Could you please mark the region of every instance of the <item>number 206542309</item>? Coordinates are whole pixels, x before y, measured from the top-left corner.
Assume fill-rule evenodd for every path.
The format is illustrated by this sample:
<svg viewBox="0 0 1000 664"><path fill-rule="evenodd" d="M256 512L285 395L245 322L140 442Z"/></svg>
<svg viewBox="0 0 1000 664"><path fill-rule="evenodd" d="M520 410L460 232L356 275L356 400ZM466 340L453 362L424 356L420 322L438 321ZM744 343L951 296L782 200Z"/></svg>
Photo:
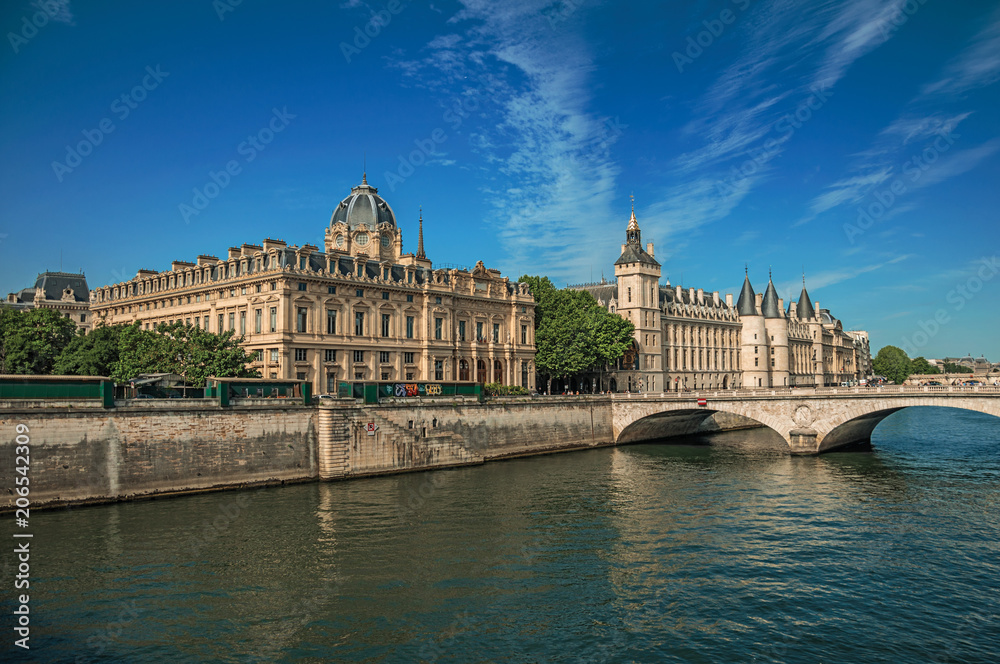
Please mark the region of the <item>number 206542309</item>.
<svg viewBox="0 0 1000 664"><path fill-rule="evenodd" d="M16 518L28 518L29 514L28 507L30 503L28 497L30 480L28 476L28 471L30 466L29 429L25 424L17 424L16 429L17 435L15 440L16 444L15 451L15 479L17 498L15 502L17 507Z"/></svg>

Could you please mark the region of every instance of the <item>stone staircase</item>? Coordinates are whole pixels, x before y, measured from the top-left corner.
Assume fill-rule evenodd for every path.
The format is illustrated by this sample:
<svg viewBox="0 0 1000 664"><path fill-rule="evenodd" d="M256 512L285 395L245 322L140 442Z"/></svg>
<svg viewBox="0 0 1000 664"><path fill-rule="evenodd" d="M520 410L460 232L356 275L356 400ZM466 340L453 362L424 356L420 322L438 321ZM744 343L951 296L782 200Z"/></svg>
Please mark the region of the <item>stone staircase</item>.
<svg viewBox="0 0 1000 664"><path fill-rule="evenodd" d="M348 476L350 470L351 421L343 411L320 409L319 418L319 442L318 457L320 478L325 480Z"/></svg>

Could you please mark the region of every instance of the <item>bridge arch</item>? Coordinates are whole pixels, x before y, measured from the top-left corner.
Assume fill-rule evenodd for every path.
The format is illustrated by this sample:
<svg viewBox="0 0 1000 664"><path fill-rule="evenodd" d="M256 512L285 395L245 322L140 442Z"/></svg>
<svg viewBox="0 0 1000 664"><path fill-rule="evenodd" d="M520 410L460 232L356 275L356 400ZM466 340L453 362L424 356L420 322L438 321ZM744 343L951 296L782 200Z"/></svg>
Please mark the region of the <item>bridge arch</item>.
<svg viewBox="0 0 1000 664"><path fill-rule="evenodd" d="M889 416L905 408L934 406L987 414L1000 418L1000 400L977 400L976 405L955 403L955 398L940 398L934 399L938 403L914 403L919 399L907 398L903 404L884 404L883 407L858 414L851 418L838 424L823 434L819 440L818 452L821 452L853 444L870 442L872 434L878 425Z"/></svg>
<svg viewBox="0 0 1000 664"><path fill-rule="evenodd" d="M788 451L787 441L780 431L769 425L756 419L724 410L691 407L687 408L668 410L650 414L635 420L628 424L619 432L616 440L617 444L628 444L694 436L746 429L766 429L771 435L759 439L767 442L758 446Z"/></svg>

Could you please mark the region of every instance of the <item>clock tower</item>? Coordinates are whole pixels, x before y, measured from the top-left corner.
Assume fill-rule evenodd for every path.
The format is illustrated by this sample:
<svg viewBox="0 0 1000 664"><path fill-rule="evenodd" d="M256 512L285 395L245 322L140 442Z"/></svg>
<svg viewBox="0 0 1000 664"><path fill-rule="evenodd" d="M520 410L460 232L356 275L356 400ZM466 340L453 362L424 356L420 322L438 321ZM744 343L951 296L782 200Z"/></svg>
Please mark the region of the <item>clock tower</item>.
<svg viewBox="0 0 1000 664"><path fill-rule="evenodd" d="M659 281L661 274L661 267L654 257L653 242L647 243L645 251L641 244L641 231L635 215L633 200L631 217L626 230L626 243L622 245L622 254L614 264L618 287L618 314L632 322L635 327L634 338L638 356L633 366L625 368L634 372L634 377L630 377L631 390L662 391L667 388L662 383L662 330L659 299ZM625 389L627 385L619 384L619 389Z"/></svg>

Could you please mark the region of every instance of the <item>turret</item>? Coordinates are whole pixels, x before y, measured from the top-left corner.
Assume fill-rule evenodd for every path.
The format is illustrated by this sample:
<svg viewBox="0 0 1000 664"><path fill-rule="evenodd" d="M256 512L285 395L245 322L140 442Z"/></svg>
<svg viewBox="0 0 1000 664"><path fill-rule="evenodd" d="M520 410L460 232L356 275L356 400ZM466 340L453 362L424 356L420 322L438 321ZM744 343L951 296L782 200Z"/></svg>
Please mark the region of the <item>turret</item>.
<svg viewBox="0 0 1000 664"><path fill-rule="evenodd" d="M770 378L770 387L784 387L789 385L789 357L788 334L788 322L783 313L783 307L769 274L769 282L762 303L762 310L769 347L767 361Z"/></svg>
<svg viewBox="0 0 1000 664"><path fill-rule="evenodd" d="M737 311L740 316L741 326L741 363L743 379L743 387L769 387L768 337L764 317L758 310L757 299L747 273L737 304Z"/></svg>

